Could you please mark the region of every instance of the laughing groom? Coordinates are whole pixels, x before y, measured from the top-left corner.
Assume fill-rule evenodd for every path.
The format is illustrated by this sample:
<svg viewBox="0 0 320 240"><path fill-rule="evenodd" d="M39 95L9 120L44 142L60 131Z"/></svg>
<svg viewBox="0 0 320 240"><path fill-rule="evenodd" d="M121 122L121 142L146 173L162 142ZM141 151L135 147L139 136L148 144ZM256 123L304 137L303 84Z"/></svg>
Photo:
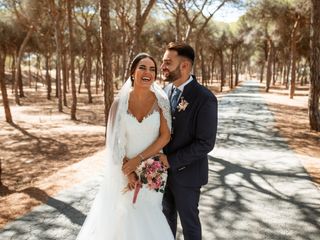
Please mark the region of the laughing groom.
<svg viewBox="0 0 320 240"><path fill-rule="evenodd" d="M164 79L170 83L166 86L165 90L170 100L172 116L172 131L171 140L164 150L164 152L167 156L170 166L166 188L163 200L163 211L167 219L172 231L175 237L177 226L177 214L179 214L185 240L201 240L201 226L198 209L201 186L205 185L208 181L208 158L207 154L213 149L215 143L217 127L217 99L210 91L198 83L195 76L191 75L195 56L193 48L187 44L183 43L172 43L168 44L162 60L161 71L162 69Z"/></svg>

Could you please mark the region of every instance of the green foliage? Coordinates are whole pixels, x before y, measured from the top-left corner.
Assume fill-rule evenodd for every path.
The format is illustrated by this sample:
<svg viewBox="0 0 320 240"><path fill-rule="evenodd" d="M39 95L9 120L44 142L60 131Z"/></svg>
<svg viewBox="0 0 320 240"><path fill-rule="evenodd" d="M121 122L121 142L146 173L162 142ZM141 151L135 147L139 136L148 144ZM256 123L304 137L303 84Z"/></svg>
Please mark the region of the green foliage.
<svg viewBox="0 0 320 240"><path fill-rule="evenodd" d="M252 61L252 64L258 64L265 61L267 48L266 39L270 38L273 42L280 59L288 58L292 30L298 15L299 19L297 52L300 57L307 58L309 53L309 35L310 2L303 0L272 0L234 1L227 1L227 3L239 4L234 6L243 7L246 1L247 13L235 23L228 24L211 20L203 31L200 40L200 47L209 50L204 52L205 58L211 56L216 52L222 50L228 54L232 48L238 48L241 53L243 61ZM45 0L2 0L0 7L0 44L2 49L13 52L19 48L25 36L30 25L34 25L35 29L30 40L27 45L26 51L44 55L55 55L54 24ZM185 7L190 19L199 15L192 24L195 30L204 23L206 14L211 10L205 9L200 15L202 1L180 1L180 6L175 1L158 0L145 24L140 40L143 51L151 52L157 59L161 59L165 45L176 38L176 15L179 7ZM74 44L73 48L78 59L84 58L85 52L85 41L89 33L91 39L93 59L100 55L100 27L99 0L76 0L74 8L73 22L74 30ZM114 0L111 4L111 9L110 13L112 26L111 34L114 54L122 58L129 54L129 49L132 44L135 25L135 7L136 1ZM66 14L62 14L62 26L63 44L66 49L68 45L68 31ZM183 36L187 31L189 24L186 16L180 13L180 30ZM197 31L194 30L190 39L191 46L195 44ZM216 4L222 1L212 0L207 3ZM65 1L62 1L61 10L65 10ZM147 5L147 1L141 1L142 7Z"/></svg>

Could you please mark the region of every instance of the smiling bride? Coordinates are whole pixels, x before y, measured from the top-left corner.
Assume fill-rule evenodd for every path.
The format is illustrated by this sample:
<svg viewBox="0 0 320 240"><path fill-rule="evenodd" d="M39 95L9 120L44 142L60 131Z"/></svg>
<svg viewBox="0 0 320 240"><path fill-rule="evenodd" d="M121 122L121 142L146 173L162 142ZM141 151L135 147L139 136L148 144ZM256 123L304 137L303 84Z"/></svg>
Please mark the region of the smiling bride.
<svg viewBox="0 0 320 240"><path fill-rule="evenodd" d="M105 155L106 167L103 182L76 240L150 240L170 240L174 238L162 210L163 193L144 187L140 189L137 201L133 204L134 189L137 185L137 177L136 170L142 161L158 154L163 165L167 168L169 167L166 156L160 153L165 145L169 142L171 127L170 105L167 96L159 86L154 82L157 75L157 68L155 60L149 55L145 53L139 53L131 63L131 75L121 89L110 110L107 131L106 157ZM131 191L122 191L127 188Z"/></svg>

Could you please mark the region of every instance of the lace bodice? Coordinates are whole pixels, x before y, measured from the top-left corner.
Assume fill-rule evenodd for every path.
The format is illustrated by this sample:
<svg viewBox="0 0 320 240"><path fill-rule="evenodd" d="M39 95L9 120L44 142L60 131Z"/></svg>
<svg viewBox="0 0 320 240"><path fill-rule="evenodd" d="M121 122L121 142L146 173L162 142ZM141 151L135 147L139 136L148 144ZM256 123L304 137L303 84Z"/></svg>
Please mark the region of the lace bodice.
<svg viewBox="0 0 320 240"><path fill-rule="evenodd" d="M153 112L148 115L140 122L131 114L128 111L125 117L125 132L127 141L126 148L126 156L129 158L135 157L135 156L143 151L157 139L159 135L160 121L160 114L158 110L154 110Z"/></svg>

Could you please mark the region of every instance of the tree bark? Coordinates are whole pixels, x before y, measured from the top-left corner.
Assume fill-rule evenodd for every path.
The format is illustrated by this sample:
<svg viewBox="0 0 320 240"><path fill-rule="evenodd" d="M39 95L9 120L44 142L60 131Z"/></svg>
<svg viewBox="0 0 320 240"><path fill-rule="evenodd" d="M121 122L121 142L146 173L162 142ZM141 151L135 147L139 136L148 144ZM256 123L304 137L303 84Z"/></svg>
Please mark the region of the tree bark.
<svg viewBox="0 0 320 240"><path fill-rule="evenodd" d="M63 111L62 101L61 80L61 75L60 77L61 69L61 54L62 50L61 43L61 38L62 40L60 25L61 11L60 6L61 8L61 1L59 0L58 5L56 8L55 1L51 0L50 3L54 24L55 32L56 52L56 83L57 91L56 91L58 99L58 111L61 112Z"/></svg>
<svg viewBox="0 0 320 240"><path fill-rule="evenodd" d="M48 54L46 54L45 59L46 71L46 75L47 91L47 99L50 100L51 100L51 90L52 92L51 85L51 77L49 73L49 63L50 55Z"/></svg>
<svg viewBox="0 0 320 240"><path fill-rule="evenodd" d="M113 87L112 70L112 45L111 32L110 13L109 15L110 7L110 0L100 0L100 14L101 28L101 32L102 66L103 74L102 74L104 85L104 92L105 114L105 122L107 126L107 123L109 114L109 110L113 101L114 95Z"/></svg>
<svg viewBox="0 0 320 240"><path fill-rule="evenodd" d="M272 40L269 37L268 41L268 45L269 49L268 53L267 68L266 83L266 87L265 91L267 92L269 91L272 75L272 65L274 53L274 48Z"/></svg>
<svg viewBox="0 0 320 240"><path fill-rule="evenodd" d="M238 86L239 82L239 76L240 60L240 47L238 47L237 51L236 49L236 54L235 69L235 86Z"/></svg>
<svg viewBox="0 0 320 240"><path fill-rule="evenodd" d="M232 47L231 52L230 67L230 84L229 82L230 89L233 89L233 73L234 59L234 55L235 49L236 48Z"/></svg>
<svg viewBox="0 0 320 240"><path fill-rule="evenodd" d="M61 57L62 75L62 86L63 100L63 104L64 106L68 106L67 103L67 70L68 68L66 52L64 49L63 52L61 56L62 58Z"/></svg>
<svg viewBox="0 0 320 240"><path fill-rule="evenodd" d="M276 57L273 58L273 64L272 62L273 67L271 68L273 68L272 79L272 85L274 86L276 84L276 80L277 66Z"/></svg>
<svg viewBox="0 0 320 240"><path fill-rule="evenodd" d="M58 111L61 112L63 111L62 101L62 97L61 80L61 53L60 34L60 30L59 23L56 23L56 30L55 28L56 37L55 35L57 47L56 52L56 72L57 72L56 76L57 76L56 80L58 103Z"/></svg>
<svg viewBox="0 0 320 240"><path fill-rule="evenodd" d="M297 37L296 35L300 17L300 15L298 15L291 33L291 76L289 90L289 96L291 100L294 96L296 79L296 61L297 55L296 53Z"/></svg>
<svg viewBox="0 0 320 240"><path fill-rule="evenodd" d="M91 33L88 32L90 31L86 31L86 52L85 71L85 85L87 89L88 95L88 103L92 103L91 85L91 77L92 67L91 44Z"/></svg>
<svg viewBox="0 0 320 240"><path fill-rule="evenodd" d="M12 91L11 91L13 95L15 92L15 78L16 74L15 67L16 58L16 54L13 54L12 57L11 71L12 79L11 77L12 81Z"/></svg>
<svg viewBox="0 0 320 240"><path fill-rule="evenodd" d="M320 131L320 113L319 108L320 86L320 27L319 29L320 23L320 1L316 0L312 0L311 15L311 25L310 48L311 46L310 53L310 86L308 103L309 117L310 126L311 130Z"/></svg>
<svg viewBox="0 0 320 240"><path fill-rule="evenodd" d="M201 68L201 72L202 84L206 86L207 86L207 79L206 74L205 63L205 59L203 51L203 48L200 48L200 53L201 61L200 59Z"/></svg>
<svg viewBox="0 0 320 240"><path fill-rule="evenodd" d="M1 54L0 52L0 81L3 103L5 114L6 122L11 123L13 123L12 117L10 109L9 103L6 86L5 79L5 64L6 54ZM0 176L1 178L1 174L0 172ZM0 170L1 172L1 167Z"/></svg>
<svg viewBox="0 0 320 240"><path fill-rule="evenodd" d="M73 26L72 19L72 10L74 2L74 0L71 0L67 1L68 20L69 34L69 49L70 61L71 81L72 105L71 103L71 120L76 120L76 116L77 98L76 93L75 74L75 68L74 64L75 60L74 53L73 47L74 48Z"/></svg>
<svg viewBox="0 0 320 240"><path fill-rule="evenodd" d="M265 61L262 61L260 69L260 83L262 83L264 78L265 65Z"/></svg>
<svg viewBox="0 0 320 240"><path fill-rule="evenodd" d="M221 77L220 92L224 91L223 90L223 86L224 87L225 80L224 77L225 79L224 64L224 60L223 51L221 50L219 50L220 60L220 67L221 71L220 69L221 73L220 71L221 76L220 79Z"/></svg>
<svg viewBox="0 0 320 240"><path fill-rule="evenodd" d="M24 52L26 45L30 38L32 34L34 28L35 27L31 26L28 31L26 36L23 41L19 49L17 57L15 64L15 72L16 70L15 79L15 100L18 105L20 105L20 101L18 93L18 86L20 90L20 97L24 97L22 80L21 75L21 66L22 56Z"/></svg>

